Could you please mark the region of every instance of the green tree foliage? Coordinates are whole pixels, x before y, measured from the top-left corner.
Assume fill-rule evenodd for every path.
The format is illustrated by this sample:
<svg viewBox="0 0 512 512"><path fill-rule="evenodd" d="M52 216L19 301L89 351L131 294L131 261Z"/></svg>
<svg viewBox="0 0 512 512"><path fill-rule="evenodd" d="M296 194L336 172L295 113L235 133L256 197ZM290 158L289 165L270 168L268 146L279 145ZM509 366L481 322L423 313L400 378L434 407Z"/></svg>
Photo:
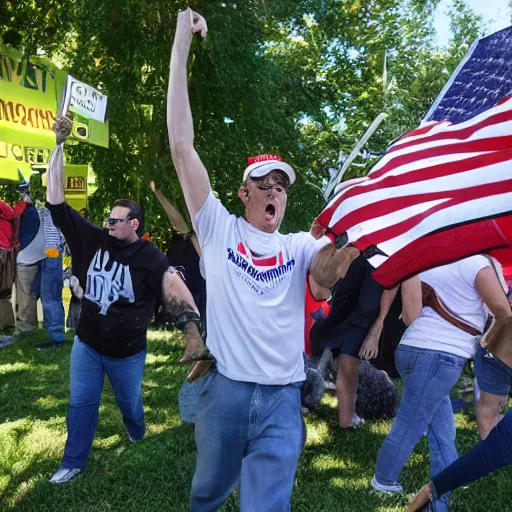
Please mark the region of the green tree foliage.
<svg viewBox="0 0 512 512"><path fill-rule="evenodd" d="M195 41L192 49L189 84L198 151L208 169L213 187L231 212L241 213L241 204L236 195L247 156L267 152L282 154L299 172L298 184L291 188L283 232L307 228L324 203L319 189L328 177L327 168L334 163L339 149L349 151L378 112L387 111L388 117L368 145L373 150L382 152L391 140L417 124L482 26L461 0L456 0L452 14L455 36L449 49L435 48L432 15L438 1L370 0L245 0L236 4L209 0L191 0L191 6L206 17L210 30L205 42ZM146 210L147 227L158 245L165 245L170 236L166 217L149 190L148 181L153 179L181 210L185 210L182 194L170 159L166 126L166 100L170 54L178 9L186 8L186 2L170 0L74 0L60 3L56 0L21 0L0 6L0 34L6 42L23 47L29 53L42 48L74 76L99 88L109 97L110 149L81 145L68 148L71 163L91 162L97 175L98 192L90 199L89 209L93 219L99 223L116 197L130 197L140 202ZM362 167L351 167L350 172L366 172L369 161Z"/></svg>

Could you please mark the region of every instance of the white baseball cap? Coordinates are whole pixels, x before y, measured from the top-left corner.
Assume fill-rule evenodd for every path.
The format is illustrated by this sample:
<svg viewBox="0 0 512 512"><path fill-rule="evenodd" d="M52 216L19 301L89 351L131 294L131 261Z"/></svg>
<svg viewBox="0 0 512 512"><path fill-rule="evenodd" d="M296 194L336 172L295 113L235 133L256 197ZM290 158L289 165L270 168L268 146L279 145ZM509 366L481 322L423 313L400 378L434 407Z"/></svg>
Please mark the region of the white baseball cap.
<svg viewBox="0 0 512 512"><path fill-rule="evenodd" d="M294 169L288 164L284 162L282 158L278 155L265 154L254 157L248 157L248 166L245 170L243 176L244 183L249 177L254 178L260 178L265 176L275 170L279 170L285 173L289 180L290 185L294 183L296 176Z"/></svg>

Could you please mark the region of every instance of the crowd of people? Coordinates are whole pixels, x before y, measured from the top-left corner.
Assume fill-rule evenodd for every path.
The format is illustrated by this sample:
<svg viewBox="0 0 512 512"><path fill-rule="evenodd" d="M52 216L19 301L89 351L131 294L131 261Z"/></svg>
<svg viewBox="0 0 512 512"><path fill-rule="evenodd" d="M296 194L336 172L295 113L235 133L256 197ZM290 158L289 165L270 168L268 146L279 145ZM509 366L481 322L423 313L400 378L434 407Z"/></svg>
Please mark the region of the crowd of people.
<svg viewBox="0 0 512 512"><path fill-rule="evenodd" d="M190 215L191 227L153 181L149 185L167 214L175 235L167 257L142 236L143 212L134 200L116 200L102 230L66 204L64 193L63 148L72 123L60 115L54 128L57 142L49 164L46 206L33 204L27 189L22 188L22 200L12 208L0 200L0 330L15 325L21 333L37 328L36 298L42 299L45 326L50 340L39 349L59 347L64 343L62 256L65 244L72 256L72 287L76 333L70 358L70 393L67 416L68 434L61 466L49 481L65 484L85 469L99 419L99 405L105 374L109 379L131 443L145 437L142 383L148 326L155 313L169 319L184 332L187 344L181 362L195 364L184 386L194 386L191 395L197 454L189 505L193 512L217 510L239 482L241 510L289 511L296 469L307 436L303 419L304 389L324 384L326 361L332 358L340 428L358 428L368 419L356 412L362 360L370 360L383 379L402 378L403 394L390 431L377 455L371 486L376 492L401 493L400 474L422 436L428 437L432 480L415 497L408 510L448 511L450 492L512 462L512 412L503 417L512 382L512 312L508 297L509 287L499 260L489 255L475 255L421 273L388 290L372 279L372 266L354 246L336 247L317 223L307 232L283 235L278 231L286 210L288 190L296 180L295 170L276 154L250 157L237 193L246 210L243 218L230 214L212 191L207 171L194 147L194 132L187 82L187 63L193 35L206 36L206 21L190 9L180 13L171 57L168 98L168 125L171 154ZM468 361L473 359L480 395L476 410L481 441L460 459L455 445L456 431L450 394ZM306 401L310 409L321 399L321 392ZM11 300L13 285L16 291L14 309Z"/></svg>
<svg viewBox="0 0 512 512"><path fill-rule="evenodd" d="M2 263L1 269L0 314L0 331L15 326L18 332L30 332L38 327L38 314L37 301L41 299L44 325L49 338L47 342L35 347L39 350L63 346L65 330L64 321L65 316L62 295L63 282L62 261L65 240L60 231L54 224L49 210L41 203L32 201L27 184L20 185L22 200L12 207L0 199L0 256ZM12 305L13 288L15 292L15 301ZM4 344L13 340L5 339Z"/></svg>

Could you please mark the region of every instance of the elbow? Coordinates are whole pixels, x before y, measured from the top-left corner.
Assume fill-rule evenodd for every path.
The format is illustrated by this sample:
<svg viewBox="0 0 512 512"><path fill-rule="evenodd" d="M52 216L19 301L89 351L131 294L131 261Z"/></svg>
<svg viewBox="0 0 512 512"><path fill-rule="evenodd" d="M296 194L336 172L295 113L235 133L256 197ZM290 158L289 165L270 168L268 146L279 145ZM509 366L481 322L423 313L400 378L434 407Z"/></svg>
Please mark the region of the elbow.
<svg viewBox="0 0 512 512"><path fill-rule="evenodd" d="M319 285L310 275L308 280L310 293L316 301L323 301L328 300L331 296L331 291L329 287L324 287Z"/></svg>
<svg viewBox="0 0 512 512"><path fill-rule="evenodd" d="M512 317L512 312L509 307L508 309L505 308L501 311L496 312L495 317L497 321L503 321L507 319L508 318Z"/></svg>
<svg viewBox="0 0 512 512"><path fill-rule="evenodd" d="M326 301L330 298L332 294L330 288L326 287L318 287L312 294L316 301Z"/></svg>
<svg viewBox="0 0 512 512"><path fill-rule="evenodd" d="M193 144L189 141L184 140L180 138L175 138L171 136L170 139L170 146L171 154L173 162L177 168L182 164L193 151Z"/></svg>
<svg viewBox="0 0 512 512"><path fill-rule="evenodd" d="M319 288L322 289L331 290L336 283L339 278L335 275L326 275L325 273L315 272L311 270L310 274L316 283ZM315 296L316 298L316 293Z"/></svg>
<svg viewBox="0 0 512 512"><path fill-rule="evenodd" d="M402 316L403 323L408 327L412 324L414 320L412 316L405 313Z"/></svg>
<svg viewBox="0 0 512 512"><path fill-rule="evenodd" d="M421 311L410 312L412 311L403 311L402 318L402 319L404 323L408 328L419 316Z"/></svg>
<svg viewBox="0 0 512 512"><path fill-rule="evenodd" d="M420 315L422 310L422 306L421 302L416 304L409 304L402 309L402 319L404 323L407 327L411 325Z"/></svg>

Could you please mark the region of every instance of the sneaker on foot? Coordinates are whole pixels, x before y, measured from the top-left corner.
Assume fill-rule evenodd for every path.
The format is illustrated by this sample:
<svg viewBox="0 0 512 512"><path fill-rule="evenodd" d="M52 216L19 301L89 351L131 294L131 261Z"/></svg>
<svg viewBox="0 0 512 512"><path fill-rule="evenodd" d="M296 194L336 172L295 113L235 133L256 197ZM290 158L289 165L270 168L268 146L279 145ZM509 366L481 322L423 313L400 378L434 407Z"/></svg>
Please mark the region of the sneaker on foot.
<svg viewBox="0 0 512 512"><path fill-rule="evenodd" d="M358 427L363 425L366 423L364 419L356 415L353 417L352 428L358 428Z"/></svg>
<svg viewBox="0 0 512 512"><path fill-rule="evenodd" d="M79 468L60 468L51 478L49 481L50 483L55 484L66 483L72 479L83 470Z"/></svg>
<svg viewBox="0 0 512 512"><path fill-rule="evenodd" d="M44 350L56 348L61 348L63 347L65 342L62 342L50 341L36 346L36 350Z"/></svg>
<svg viewBox="0 0 512 512"><path fill-rule="evenodd" d="M371 486L374 490L379 492L398 493L403 492L403 488L402 487L399 483L388 485L382 484L378 482L375 475L374 475L371 481Z"/></svg>
<svg viewBox="0 0 512 512"><path fill-rule="evenodd" d="M6 347L11 345L17 341L18 336L16 333L10 336L4 335L0 336L0 348Z"/></svg>
<svg viewBox="0 0 512 512"><path fill-rule="evenodd" d="M351 426L345 427L341 427L342 429L347 430L352 429L356 429L366 423L364 419L356 415L354 415Z"/></svg>
<svg viewBox="0 0 512 512"><path fill-rule="evenodd" d="M143 435L143 436L139 438L135 438L131 436L129 432L127 431L128 438L131 443L136 443L142 440L145 436L145 431Z"/></svg>

